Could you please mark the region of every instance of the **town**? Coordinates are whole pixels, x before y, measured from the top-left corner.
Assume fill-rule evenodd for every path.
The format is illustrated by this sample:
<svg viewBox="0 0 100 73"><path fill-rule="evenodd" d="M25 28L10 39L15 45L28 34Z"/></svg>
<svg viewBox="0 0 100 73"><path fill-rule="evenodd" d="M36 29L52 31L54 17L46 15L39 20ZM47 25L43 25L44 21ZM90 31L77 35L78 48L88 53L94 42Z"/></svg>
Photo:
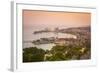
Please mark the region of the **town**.
<svg viewBox="0 0 100 73"><path fill-rule="evenodd" d="M66 33L64 34L68 33L73 35L72 36L68 38L64 37L65 38L61 37L56 37L58 36L46 38L41 38L37 40L34 40L32 43L37 45L42 44L46 44L53 43L57 45L66 45L64 44L68 45L72 45L70 44L75 45L80 45L78 44L83 45L85 43L86 43L87 40L91 41L90 40L90 34L91 36L90 31L90 27L78 27L76 28L72 28L62 29L56 28L53 30L51 30L47 28L43 30L39 31L35 31L34 34L38 34L52 32L57 34L58 33Z"/></svg>

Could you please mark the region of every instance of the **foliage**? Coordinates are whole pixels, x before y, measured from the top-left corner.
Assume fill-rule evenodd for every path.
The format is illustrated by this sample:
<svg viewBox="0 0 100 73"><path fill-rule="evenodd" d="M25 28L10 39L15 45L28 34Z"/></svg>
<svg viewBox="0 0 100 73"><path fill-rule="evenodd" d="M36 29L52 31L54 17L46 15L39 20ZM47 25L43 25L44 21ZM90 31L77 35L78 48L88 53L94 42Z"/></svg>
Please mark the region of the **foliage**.
<svg viewBox="0 0 100 73"><path fill-rule="evenodd" d="M34 62L43 61L44 59L44 57L45 51L41 49L39 49L35 47L32 47L28 48L24 48L23 51L23 62Z"/></svg>
<svg viewBox="0 0 100 73"><path fill-rule="evenodd" d="M84 48L84 50L85 51L81 52L82 48L81 46L70 46L72 47L68 46L61 46L57 45L53 47L50 51L52 54L52 56L48 58L47 57L47 62L49 60L50 61L54 61L67 60L78 60L82 58L85 59L88 58L86 57L90 58L90 49L88 48ZM84 57L84 55L85 55L85 56Z"/></svg>
<svg viewBox="0 0 100 73"><path fill-rule="evenodd" d="M51 50L45 50L35 47L24 48L23 51L23 62L33 62L48 61L58 61L71 60L90 59L91 57L91 51L90 47L91 49L90 41L88 40L86 40L85 43L82 43L83 45L78 44L80 45L66 45L68 46L64 45L63 46L59 45L56 45L51 48ZM83 52L82 50L83 48ZM46 55L48 56L45 56Z"/></svg>

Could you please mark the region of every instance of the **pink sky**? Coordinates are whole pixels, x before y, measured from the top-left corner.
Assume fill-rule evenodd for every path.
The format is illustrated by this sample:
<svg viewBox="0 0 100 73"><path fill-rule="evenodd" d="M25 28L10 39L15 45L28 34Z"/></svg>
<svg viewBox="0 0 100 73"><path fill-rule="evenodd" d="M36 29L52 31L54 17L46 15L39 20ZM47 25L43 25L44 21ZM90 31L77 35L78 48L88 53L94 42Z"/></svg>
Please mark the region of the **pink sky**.
<svg viewBox="0 0 100 73"><path fill-rule="evenodd" d="M82 13L68 12L57 12L43 11L37 11L27 10L23 10L23 21L24 19L23 23L25 28L35 27L33 28L38 27L76 27L89 26L91 23L91 14L89 13Z"/></svg>

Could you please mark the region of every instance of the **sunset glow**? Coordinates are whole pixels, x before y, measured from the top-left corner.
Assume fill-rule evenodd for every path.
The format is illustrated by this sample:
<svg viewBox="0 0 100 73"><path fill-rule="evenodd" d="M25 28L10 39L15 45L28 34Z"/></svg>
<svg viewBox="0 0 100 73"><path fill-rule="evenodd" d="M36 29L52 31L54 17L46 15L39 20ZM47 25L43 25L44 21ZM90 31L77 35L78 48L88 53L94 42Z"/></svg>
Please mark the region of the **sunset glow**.
<svg viewBox="0 0 100 73"><path fill-rule="evenodd" d="M54 26L58 27L62 27L60 26L65 27L76 27L85 26L89 26L91 23L91 14L89 13L82 13L68 12L57 12L43 11L36 11L32 10L34 11L30 10L23 10L23 18L24 22L23 23L25 28L34 27L40 26L41 27L49 27L47 26L52 27L56 27Z"/></svg>

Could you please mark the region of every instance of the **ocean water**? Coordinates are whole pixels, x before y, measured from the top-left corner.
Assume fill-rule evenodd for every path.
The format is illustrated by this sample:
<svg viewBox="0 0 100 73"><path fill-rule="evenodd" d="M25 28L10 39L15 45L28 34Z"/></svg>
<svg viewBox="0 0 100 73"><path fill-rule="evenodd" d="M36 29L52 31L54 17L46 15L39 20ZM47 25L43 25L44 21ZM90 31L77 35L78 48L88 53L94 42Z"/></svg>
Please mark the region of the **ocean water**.
<svg viewBox="0 0 100 73"><path fill-rule="evenodd" d="M42 44L36 45L31 42L34 40L36 40L42 38L56 37L61 38L73 38L77 36L70 34L65 33L67 34L63 33L55 33L53 32L41 33L36 34L32 33L36 30L34 29L35 30L31 29L26 29L28 30L24 30L23 34L24 32L23 36L24 40L23 38L23 48L34 47L41 48L45 50L49 50L54 46L56 45L54 43L46 44ZM28 41L30 42L27 42Z"/></svg>

